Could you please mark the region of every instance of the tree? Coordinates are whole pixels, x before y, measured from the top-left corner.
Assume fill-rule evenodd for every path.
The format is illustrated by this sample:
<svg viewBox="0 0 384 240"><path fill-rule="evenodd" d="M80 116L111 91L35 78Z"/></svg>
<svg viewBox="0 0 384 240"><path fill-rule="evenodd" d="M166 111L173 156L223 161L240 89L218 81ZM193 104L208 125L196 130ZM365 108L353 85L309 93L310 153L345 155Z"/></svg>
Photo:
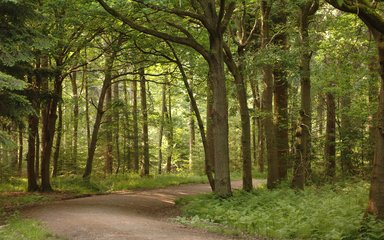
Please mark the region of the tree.
<svg viewBox="0 0 384 240"><path fill-rule="evenodd" d="M380 68L381 83L379 97L379 103L377 115L377 120L375 128L375 153L374 157L369 200L367 212L374 215L379 219L384 219L384 184L381 183L384 181L384 136L382 129L384 128L384 46L384 18L380 15L375 7L376 3L372 3L359 0L360 1L351 1L347 0L341 1L331 0L327 0L328 3L341 10L350 13L356 14L367 26L375 38L378 52L378 60Z"/></svg>
<svg viewBox="0 0 384 240"><path fill-rule="evenodd" d="M170 26L182 33L186 37L181 37L173 35L143 26L113 9L102 0L98 0L105 10L118 19L135 30L173 42L191 47L202 55L207 62L209 67L209 71L208 80L212 86L211 90L213 94L213 103L212 120L213 136L214 146L221 146L219 147L214 147L215 177L215 192L222 197L231 196L231 191L229 169L228 125L228 105L226 93L226 88L224 68L224 58L223 54L224 34L235 7L235 2L222 0L218 4L215 0L207 1L191 1L190 5L194 12L184 11L174 8L170 9L161 7L156 5L147 4L139 0L135 1L150 9L160 10L183 18L191 18L200 22L203 27L207 30L209 39L209 49L198 43L191 33L181 26L176 24L171 23Z"/></svg>
<svg viewBox="0 0 384 240"><path fill-rule="evenodd" d="M300 5L299 25L300 43L301 47L300 56L300 74L301 96L300 127L301 131L297 153L296 160L294 163L292 185L294 188L303 189L305 182L305 177L309 175L310 170L311 150L311 140L312 118L311 92L310 63L312 55L310 47L309 30L309 25L314 15L318 9L319 5L317 0L312 1L307 1Z"/></svg>
<svg viewBox="0 0 384 240"><path fill-rule="evenodd" d="M142 175L145 176L149 176L149 167L150 163L149 156L149 150L148 129L148 118L147 99L146 84L147 84L145 76L145 70L142 66L140 69L139 67L140 85L141 109L142 119L142 136L143 156Z"/></svg>

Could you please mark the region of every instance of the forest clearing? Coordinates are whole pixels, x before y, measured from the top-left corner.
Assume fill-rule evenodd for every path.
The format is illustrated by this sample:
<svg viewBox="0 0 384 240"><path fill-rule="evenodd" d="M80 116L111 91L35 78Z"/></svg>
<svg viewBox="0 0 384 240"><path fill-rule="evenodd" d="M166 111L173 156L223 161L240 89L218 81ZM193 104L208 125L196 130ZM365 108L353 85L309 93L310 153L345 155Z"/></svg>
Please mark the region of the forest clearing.
<svg viewBox="0 0 384 240"><path fill-rule="evenodd" d="M349 0L11 0L0 0L0 239L384 239L384 5L379 1Z"/></svg>

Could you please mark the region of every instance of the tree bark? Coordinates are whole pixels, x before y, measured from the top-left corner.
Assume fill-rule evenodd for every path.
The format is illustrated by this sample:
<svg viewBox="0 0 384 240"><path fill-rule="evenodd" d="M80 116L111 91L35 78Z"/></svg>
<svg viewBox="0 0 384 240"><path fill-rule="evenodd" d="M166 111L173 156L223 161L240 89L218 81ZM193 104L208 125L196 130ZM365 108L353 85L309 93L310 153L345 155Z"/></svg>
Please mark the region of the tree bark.
<svg viewBox="0 0 384 240"><path fill-rule="evenodd" d="M35 145L36 139L36 137L38 129L38 116L35 114L30 114L28 118L28 140L27 163L27 169L28 187L28 191L31 192L36 191L40 188L39 187L36 180L35 165L36 143ZM29 75L28 80L32 91L37 91L36 86L33 82L32 76L31 78ZM31 106L32 104L33 109L37 110L38 106L36 99L30 98Z"/></svg>
<svg viewBox="0 0 384 240"><path fill-rule="evenodd" d="M367 212L376 216L377 219L384 220L384 35L375 31L371 29L374 35L377 44L380 68L380 74L381 80L379 98L379 103L377 115L377 120L375 126L375 151L371 181L371 182Z"/></svg>
<svg viewBox="0 0 384 240"><path fill-rule="evenodd" d="M162 101L160 125L159 131L158 154L158 174L161 174L162 172L162 164L163 160L162 151L162 144L164 128L165 119L166 107L166 86L167 85L163 84L162 89Z"/></svg>
<svg viewBox="0 0 384 240"><path fill-rule="evenodd" d="M129 171L133 169L133 164L131 158L131 144L132 140L131 133L131 127L130 123L131 121L129 110L130 104L130 98L128 92L127 82L125 80L123 83L125 107L123 111L124 117L123 121L124 127L124 159L126 159L125 168L126 166L127 171Z"/></svg>
<svg viewBox="0 0 384 240"><path fill-rule="evenodd" d="M326 171L326 175L331 178L335 177L336 171L336 113L335 115L336 110L336 106L334 96L332 93L328 92L327 94L326 92L327 112L326 135L325 151Z"/></svg>
<svg viewBox="0 0 384 240"><path fill-rule="evenodd" d="M53 159L53 164L52 177L57 177L58 173L60 170L59 158L60 152L62 135L63 121L63 115L62 102L59 102L58 107L58 121L57 128L56 133L57 131L56 138L55 149Z"/></svg>
<svg viewBox="0 0 384 240"><path fill-rule="evenodd" d="M145 176L149 176L149 170L150 165L149 158L149 149L148 128L148 120L147 99L146 86L147 82L145 76L145 71L143 67L139 69L140 81L140 88L141 102L142 124L143 137L142 138L143 154L143 158L142 175Z"/></svg>
<svg viewBox="0 0 384 240"><path fill-rule="evenodd" d="M279 165L277 152L276 139L276 134L275 126L273 120L272 106L273 90L273 77L272 66L268 64L265 64L262 69L263 75L263 79L264 85L262 110L266 115L263 119L264 131L265 131L267 154L268 164L268 168L267 187L270 189L275 188L279 181ZM261 26L262 42L262 47L266 48L268 43L270 39L269 34L269 19L271 7L267 0L262 0L262 22Z"/></svg>
<svg viewBox="0 0 384 240"><path fill-rule="evenodd" d="M113 123L112 118L112 86L110 85L107 90L105 98L105 109L107 113L105 117L105 122L104 127L105 125L106 143L105 152L104 159L105 157L104 168L104 172L107 174L112 174L113 168L113 138L112 127ZM110 78L111 76L111 72L109 72L105 74L109 76ZM112 71L112 68L108 70L108 71Z"/></svg>
<svg viewBox="0 0 384 240"><path fill-rule="evenodd" d="M116 174L119 173L121 165L120 146L119 137L120 127L120 123L119 108L115 108L113 111L113 126L114 142L115 146L116 162L117 163L116 170ZM113 84L113 100L116 104L119 100L119 83L117 82Z"/></svg>
<svg viewBox="0 0 384 240"><path fill-rule="evenodd" d="M72 169L76 170L77 168L78 142L78 135L79 115L79 99L77 83L77 76L76 72L74 72L71 77L72 94L73 106L73 126L72 147L72 153L71 155L72 159L71 163L72 167ZM86 70L85 68L82 75L83 79L83 82L86 82ZM87 83L85 83L86 87L86 92L88 91L87 88Z"/></svg>
<svg viewBox="0 0 384 240"><path fill-rule="evenodd" d="M22 176L23 164L23 152L24 148L23 133L24 129L20 124L19 128L18 137L18 147L19 145L18 154L18 176L20 177Z"/></svg>
<svg viewBox="0 0 384 240"><path fill-rule="evenodd" d="M133 100L132 112L133 120L133 168L134 172L138 173L139 169L139 134L138 117L137 88L137 83L138 82L134 81L132 82Z"/></svg>
<svg viewBox="0 0 384 240"><path fill-rule="evenodd" d="M190 113L189 120L189 171L192 172L193 170L194 161L193 157L193 153L195 146L195 123L193 107L192 102L190 99L189 109ZM191 79L189 86L190 85L192 88L193 83Z"/></svg>
<svg viewBox="0 0 384 240"><path fill-rule="evenodd" d="M309 35L309 27L310 21L318 9L318 4L317 0L311 0L306 2L300 7L299 26L299 31L301 48L300 55L300 74L301 96L300 127L300 134L296 134L296 138L299 139L299 144L296 140L296 155L293 174L292 185L293 188L304 189L305 179L310 177L311 169L311 141L312 119L311 89L311 71L310 67L311 55Z"/></svg>
<svg viewBox="0 0 384 240"><path fill-rule="evenodd" d="M167 151L167 173L170 173L172 170L172 158L173 154L174 136L173 129L172 110L172 103L171 92L171 88L169 85L168 90L168 111L166 112L167 126L168 130L167 135L168 142Z"/></svg>
<svg viewBox="0 0 384 240"><path fill-rule="evenodd" d="M287 179L287 177L289 150L289 139L288 128L289 124L288 111L288 90L289 86L287 78L287 73L283 64L284 63L277 63L274 67L273 71L274 81L274 111L276 122L275 121L276 129L276 142L279 173L279 181ZM272 21L274 25L284 29L275 29L279 32L273 37L273 43L283 51L288 51L288 37L286 28L287 26L287 13L284 7L286 4L285 0L280 0L277 2L279 10L273 14Z"/></svg>

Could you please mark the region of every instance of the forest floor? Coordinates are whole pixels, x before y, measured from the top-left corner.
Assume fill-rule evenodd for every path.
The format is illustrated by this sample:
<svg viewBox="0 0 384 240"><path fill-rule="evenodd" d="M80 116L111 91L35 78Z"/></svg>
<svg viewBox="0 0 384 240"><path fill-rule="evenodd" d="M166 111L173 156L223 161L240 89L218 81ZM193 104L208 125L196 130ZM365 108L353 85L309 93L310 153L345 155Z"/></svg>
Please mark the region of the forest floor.
<svg viewBox="0 0 384 240"><path fill-rule="evenodd" d="M181 214L179 210L175 205L175 200L184 196L211 192L209 185L205 184L188 184L160 189L136 191L121 191L106 195L89 196L89 197L58 201L25 209L21 212L24 217L40 220L45 228L52 233L61 238L68 239L154 239L158 240L165 239L207 240L212 239L235 239L232 237L210 233L201 229L196 229L182 225L173 220L176 217ZM241 188L241 181L233 181L232 188ZM257 180L254 184L261 184Z"/></svg>

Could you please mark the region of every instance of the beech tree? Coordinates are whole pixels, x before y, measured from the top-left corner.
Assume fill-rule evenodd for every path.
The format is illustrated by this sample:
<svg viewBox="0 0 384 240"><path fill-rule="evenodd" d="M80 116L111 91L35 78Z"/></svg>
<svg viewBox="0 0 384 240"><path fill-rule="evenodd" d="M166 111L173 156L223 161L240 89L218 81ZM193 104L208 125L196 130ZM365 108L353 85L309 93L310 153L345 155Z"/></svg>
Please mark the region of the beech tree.
<svg viewBox="0 0 384 240"><path fill-rule="evenodd" d="M208 80L210 83L213 99L212 114L213 148L214 153L215 183L215 192L219 195L224 197L231 195L231 191L229 171L228 125L228 106L225 81L223 48L225 31L235 8L235 2L222 0L218 4L215 0L209 1L191 1L190 4L192 11L186 11L175 8L166 8L156 5L149 4L139 0L135 1L147 8L162 11L183 18L191 18L201 23L205 28L208 33L209 39L209 50L200 44L187 29L179 25L172 23L167 24L181 33L186 37L181 37L173 35L143 26L112 8L104 0L98 0L105 10L115 17L135 30L176 43L188 46L199 52L208 63L209 69Z"/></svg>

